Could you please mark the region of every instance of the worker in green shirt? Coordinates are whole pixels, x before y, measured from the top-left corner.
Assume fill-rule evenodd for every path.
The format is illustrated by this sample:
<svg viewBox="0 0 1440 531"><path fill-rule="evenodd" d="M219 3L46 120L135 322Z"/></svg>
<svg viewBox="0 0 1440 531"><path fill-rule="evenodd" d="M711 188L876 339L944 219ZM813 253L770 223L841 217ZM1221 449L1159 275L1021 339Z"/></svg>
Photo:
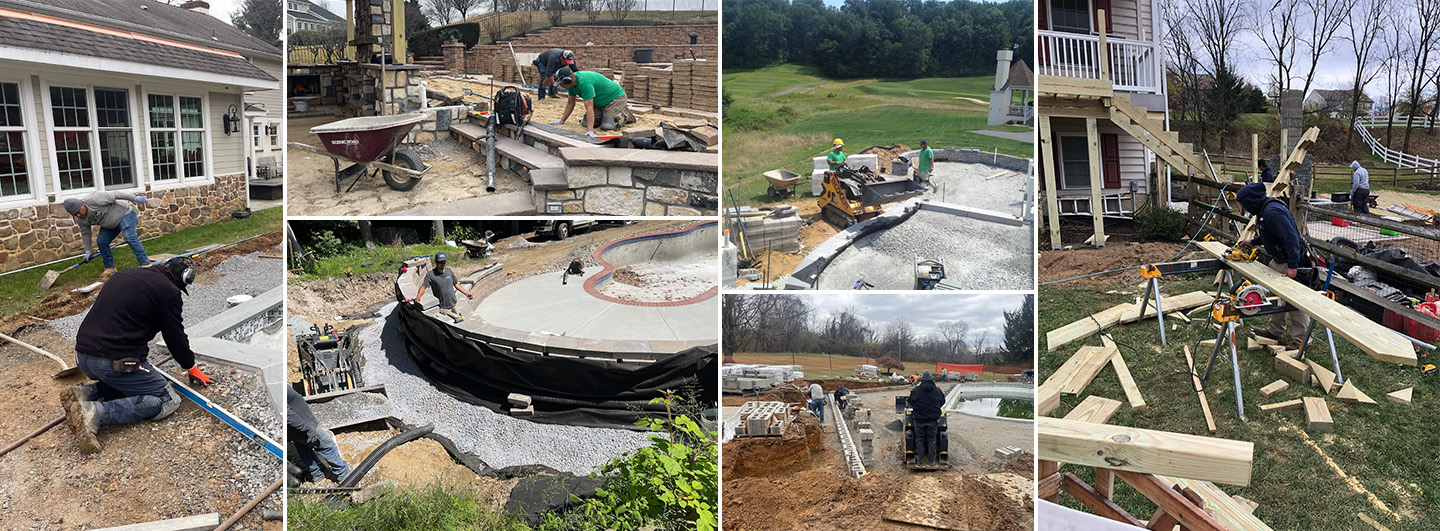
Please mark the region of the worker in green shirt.
<svg viewBox="0 0 1440 531"><path fill-rule="evenodd" d="M556 72L555 78L560 86L568 91L569 96L561 118L549 125L561 125L569 118L574 109L577 99L584 102L585 114L583 120L588 136L595 137L596 115L599 108L599 127L604 130L614 130L637 121L633 114L628 110L628 104L623 88L613 80L603 74L591 71L573 71L567 67Z"/></svg>
<svg viewBox="0 0 1440 531"><path fill-rule="evenodd" d="M933 190L934 186L931 180L931 175L933 168L934 155L926 140L920 141L920 149L918 155L918 165L914 179L917 184L929 185Z"/></svg>
<svg viewBox="0 0 1440 531"><path fill-rule="evenodd" d="M833 142L832 150L827 155L827 160L830 171L835 171L839 168L845 165L847 157L843 151L843 140L837 137Z"/></svg>

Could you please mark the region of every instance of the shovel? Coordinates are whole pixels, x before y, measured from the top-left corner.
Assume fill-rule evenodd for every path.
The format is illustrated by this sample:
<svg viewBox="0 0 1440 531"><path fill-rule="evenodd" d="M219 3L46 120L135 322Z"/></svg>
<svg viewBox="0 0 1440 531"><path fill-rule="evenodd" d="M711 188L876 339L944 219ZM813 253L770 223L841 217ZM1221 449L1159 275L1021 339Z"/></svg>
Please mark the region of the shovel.
<svg viewBox="0 0 1440 531"><path fill-rule="evenodd" d="M69 366L63 359L53 354L39 348L20 341L14 338L4 334L0 334L0 341L10 342L36 353L47 357L55 361L61 365L62 370L51 377L57 379L74 375L80 372L78 368Z"/></svg>
<svg viewBox="0 0 1440 531"><path fill-rule="evenodd" d="M46 273L38 285L39 289L50 289L61 274L65 273L77 268L85 263L84 260L62 270L51 270Z"/></svg>

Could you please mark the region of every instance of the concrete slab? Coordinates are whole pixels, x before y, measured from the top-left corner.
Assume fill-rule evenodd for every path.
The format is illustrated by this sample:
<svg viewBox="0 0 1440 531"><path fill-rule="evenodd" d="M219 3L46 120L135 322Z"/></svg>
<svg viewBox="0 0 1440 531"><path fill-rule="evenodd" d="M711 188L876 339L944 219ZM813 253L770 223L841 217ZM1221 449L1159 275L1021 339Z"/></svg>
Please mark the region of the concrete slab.
<svg viewBox="0 0 1440 531"><path fill-rule="evenodd" d="M463 216L486 215L532 215L537 212L531 192L510 192L482 196L406 210L388 214L392 216Z"/></svg>
<svg viewBox="0 0 1440 531"><path fill-rule="evenodd" d="M93 531L211 531L220 525L220 513L210 513L200 515L164 520L140 523L122 526L97 529Z"/></svg>
<svg viewBox="0 0 1440 531"><path fill-rule="evenodd" d="M593 166L672 169L718 172L720 159L718 154L712 153L680 152L648 150L605 148L560 148L561 156L568 166Z"/></svg>
<svg viewBox="0 0 1440 531"><path fill-rule="evenodd" d="M968 132L982 135L1028 143L1034 143L1036 134L1034 131L1006 131L984 130L973 130Z"/></svg>
<svg viewBox="0 0 1440 531"><path fill-rule="evenodd" d="M719 340L714 316L718 310L719 296L688 305L659 307L630 305L606 301L587 293L579 281L562 285L554 275L542 275L516 281L498 290L479 303L463 326L468 329L482 322L504 329L534 331L543 334L573 338L613 340L706 340L712 342Z"/></svg>

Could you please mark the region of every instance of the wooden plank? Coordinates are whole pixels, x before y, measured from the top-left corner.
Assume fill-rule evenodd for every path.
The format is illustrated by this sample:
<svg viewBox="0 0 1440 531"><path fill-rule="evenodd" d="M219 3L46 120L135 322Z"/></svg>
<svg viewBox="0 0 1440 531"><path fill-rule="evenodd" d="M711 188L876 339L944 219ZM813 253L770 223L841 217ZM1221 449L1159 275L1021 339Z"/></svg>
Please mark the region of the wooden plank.
<svg viewBox="0 0 1440 531"><path fill-rule="evenodd" d="M1415 348L1408 340L1317 292L1256 262L1237 262L1225 260L1229 266L1326 326L1372 356L1383 361L1413 366L1417 364ZM1224 260L1225 244L1218 242L1198 242L1197 245L1216 258Z"/></svg>
<svg viewBox="0 0 1440 531"><path fill-rule="evenodd" d="M1039 497L1044 500L1052 502L1058 502L1058 492L1060 484L1059 463L1055 461L1042 459L1037 462L1038 476L1048 479L1054 477L1054 490L1042 487Z"/></svg>
<svg viewBox="0 0 1440 531"><path fill-rule="evenodd" d="M1162 508L1158 508L1152 514L1148 524L1145 528L1154 531L1170 531L1178 529L1185 531L1183 528L1179 528L1180 523L1175 517L1171 515Z"/></svg>
<svg viewBox="0 0 1440 531"><path fill-rule="evenodd" d="M1408 406L1412 404L1413 387L1411 387L1390 393L1386 395L1386 398L1394 402Z"/></svg>
<svg viewBox="0 0 1440 531"><path fill-rule="evenodd" d="M1332 431L1333 427L1333 423L1324 399L1317 397L1304 397L1302 400L1306 414L1308 431L1327 432Z"/></svg>
<svg viewBox="0 0 1440 531"><path fill-rule="evenodd" d="M1188 323L1193 322L1185 313L1177 312L1169 313L1166 316L1172 319L1179 320Z"/></svg>
<svg viewBox="0 0 1440 531"><path fill-rule="evenodd" d="M120 526L93 530L97 531L211 531L220 525L220 513L209 513L200 515Z"/></svg>
<svg viewBox="0 0 1440 531"><path fill-rule="evenodd" d="M1061 484L1062 476L1058 473L1054 473L1042 478L1037 484L1037 498L1044 500L1053 500L1058 499L1058 495Z"/></svg>
<svg viewBox="0 0 1440 531"><path fill-rule="evenodd" d="M1062 248L1058 202L1057 174L1055 170L1055 148L1052 137L1050 121L1050 116L1041 114L1038 119L1038 132L1044 179L1046 206L1052 250L1057 250Z"/></svg>
<svg viewBox="0 0 1440 531"><path fill-rule="evenodd" d="M1311 372L1311 385L1322 389L1326 394L1330 394L1340 386L1335 382L1336 378L1335 374L1331 371L1323 366L1311 360L1304 360L1307 364Z"/></svg>
<svg viewBox="0 0 1440 531"><path fill-rule="evenodd" d="M1064 394L1078 394L1088 386L1109 361L1111 355L1110 351L1102 347L1090 346L1083 346L1070 360L1081 360L1072 367L1069 362L1062 366L1061 371L1071 367L1067 372L1057 371L1051 378L1061 377L1056 388L1060 392Z"/></svg>
<svg viewBox="0 0 1440 531"><path fill-rule="evenodd" d="M1193 387L1197 394L1206 423L1209 432L1214 433L1217 429L1211 412L1208 404L1208 400L1204 392L1204 388L1198 376L1195 372L1193 359L1187 344L1183 349L1187 363L1187 367L1191 377Z"/></svg>
<svg viewBox="0 0 1440 531"><path fill-rule="evenodd" d="M1124 470L1117 470L1116 474L1127 483L1143 494L1168 514L1174 517L1183 528L1194 531L1226 531L1221 523L1179 492L1166 485L1153 475Z"/></svg>
<svg viewBox="0 0 1440 531"><path fill-rule="evenodd" d="M1303 402L1299 399L1286 401L1277 403L1261 405L1260 410L1267 413L1272 412L1304 408L1303 407Z"/></svg>
<svg viewBox="0 0 1440 531"><path fill-rule="evenodd" d="M1095 98L1113 97L1114 93L1113 84L1104 80L1050 75L1036 75L1036 87L1042 87L1044 93L1069 96L1081 96Z"/></svg>
<svg viewBox="0 0 1440 531"><path fill-rule="evenodd" d="M1107 337L1102 335L1102 342L1107 348L1112 350L1112 355L1110 361L1116 372L1119 381L1128 403L1132 409L1145 409L1147 405L1137 386L1125 361L1117 346Z"/></svg>
<svg viewBox="0 0 1440 531"><path fill-rule="evenodd" d="M1327 241L1311 238L1306 239L1313 247L1334 255L1339 259L1343 259L1366 266L1379 272L1397 277L1411 283L1432 289L1440 289L1440 280L1433 276L1421 274L1397 265L1377 260L1368 256L1360 255L1347 248L1334 245ZM1357 288L1352 285L1344 291L1357 294L1362 288ZM1408 315L1408 313L1419 313L1412 310L1408 310L1401 315ZM1363 294L1359 296L1368 300Z"/></svg>
<svg viewBox="0 0 1440 531"><path fill-rule="evenodd" d="M1253 515L1253 508L1244 504L1228 495L1212 482L1164 476L1155 477L1168 486L1178 486L1195 491L1201 498L1201 508L1211 512L1219 522L1231 531L1271 531L1270 527L1258 518Z"/></svg>
<svg viewBox="0 0 1440 531"><path fill-rule="evenodd" d="M1134 303L1124 303L1050 331L1046 334L1047 349L1054 350L1073 341L1098 333L1101 329L1142 320ZM1162 298L1162 307L1169 311L1183 311L1202 306L1208 306L1213 300L1213 295L1198 291ZM1150 304L1143 318L1149 319L1155 316L1154 304Z"/></svg>
<svg viewBox="0 0 1440 531"><path fill-rule="evenodd" d="M1261 336L1256 336L1252 339L1261 345L1268 346L1273 346L1279 344L1277 340Z"/></svg>
<svg viewBox="0 0 1440 531"><path fill-rule="evenodd" d="M1119 401L1095 395L1088 396L1068 414L1063 418L1070 420L1101 424L1106 423L1122 404Z"/></svg>
<svg viewBox="0 0 1440 531"><path fill-rule="evenodd" d="M1357 517L1367 524L1371 525L1373 527L1378 531L1392 531L1388 528L1377 521L1373 519L1362 513L1357 513Z"/></svg>
<svg viewBox="0 0 1440 531"><path fill-rule="evenodd" d="M1095 468L1095 483L1094 488L1101 496L1107 499L1113 499L1114 491L1114 477L1113 470L1106 468Z"/></svg>
<svg viewBox="0 0 1440 531"><path fill-rule="evenodd" d="M1277 380L1263 387L1260 390L1261 395L1265 397L1269 397L1288 388L1289 384L1283 380Z"/></svg>
<svg viewBox="0 0 1440 531"><path fill-rule="evenodd" d="M1064 476L1063 487L1065 492L1079 501L1097 515L1139 527L1144 526L1141 522L1125 510L1117 505L1113 501L1085 483L1072 473L1066 472Z"/></svg>
<svg viewBox="0 0 1440 531"><path fill-rule="evenodd" d="M1346 381L1339 391L1336 396L1337 400L1344 402L1373 405L1377 403L1356 387L1352 378Z"/></svg>
<svg viewBox="0 0 1440 531"><path fill-rule="evenodd" d="M1247 441L1239 441L1137 428L1042 417L1036 420L1039 437L1038 452L1041 459L1091 466L1121 469L1141 473L1155 473L1243 486L1250 484L1254 444Z"/></svg>
<svg viewBox="0 0 1440 531"><path fill-rule="evenodd" d="M1037 416L1043 416L1047 415L1059 406L1060 400L1060 393L1054 386L1048 385L1041 385L1037 390Z"/></svg>
<svg viewBox="0 0 1440 531"><path fill-rule="evenodd" d="M1089 155L1089 162L1091 197L1091 205L1093 229L1093 246L1098 247L1103 247L1106 240L1104 225L1102 194L1104 186L1104 177L1102 169L1102 156L1100 150L1100 143L1096 119L1087 117L1086 122L1087 143Z"/></svg>

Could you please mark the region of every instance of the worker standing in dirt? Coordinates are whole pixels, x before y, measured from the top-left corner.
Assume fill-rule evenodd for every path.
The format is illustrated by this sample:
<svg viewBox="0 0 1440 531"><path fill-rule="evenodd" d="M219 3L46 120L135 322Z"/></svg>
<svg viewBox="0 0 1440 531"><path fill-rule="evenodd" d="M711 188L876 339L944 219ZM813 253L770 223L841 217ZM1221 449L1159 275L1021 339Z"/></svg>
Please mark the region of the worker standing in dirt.
<svg viewBox="0 0 1440 531"><path fill-rule="evenodd" d="M114 273L116 266L110 245L117 236L123 236L136 258L138 265L147 266L151 263L138 236L138 211L135 204L146 204L149 200L143 195L136 195L121 191L97 191L80 198L70 198L63 201L63 207L73 218L80 230L84 253L83 262L89 262L95 253L92 245L91 226L100 226L94 238L105 269L106 276Z"/></svg>
<svg viewBox="0 0 1440 531"><path fill-rule="evenodd" d="M844 143L841 138L836 138L832 143L832 148L827 154L827 163L830 171L836 171L841 167L845 166L847 158L843 150Z"/></svg>
<svg viewBox="0 0 1440 531"><path fill-rule="evenodd" d="M549 125L562 125L570 116L574 109L577 100L583 102L585 113L583 120L588 136L595 137L594 131L597 125L603 130L614 130L636 122L636 118L629 110L625 92L621 86L606 75L591 71L575 71L568 67L561 68L554 76L560 86L568 91L569 95L562 117Z"/></svg>
<svg viewBox="0 0 1440 531"><path fill-rule="evenodd" d="M918 164L914 179L916 183L934 188L931 178L933 166L934 155L926 140L921 140L918 156Z"/></svg>
<svg viewBox="0 0 1440 531"><path fill-rule="evenodd" d="M187 370L189 375L203 385L211 382L195 362L182 319L183 302L181 295L195 279L194 264L187 258L172 258L155 267L129 269L115 274L98 296L80 326L75 344L77 367L94 381L62 390L60 398L70 427L79 442L82 453L100 452L97 434L100 427L123 425L145 419L162 420L178 408L180 399L168 382L148 360L149 343L159 332L176 363Z"/></svg>
<svg viewBox="0 0 1440 531"><path fill-rule="evenodd" d="M1353 170L1352 179L1351 202L1352 210L1357 213L1364 214L1370 214L1368 204L1370 191L1368 179L1368 171L1362 167L1358 161L1352 161L1350 166Z"/></svg>
<svg viewBox="0 0 1440 531"><path fill-rule="evenodd" d="M292 386L286 386L287 394L287 438L295 445L294 460L307 476L299 479L303 481L317 482L321 479L328 477L338 484L348 476L350 469L339 449L333 432L321 426L302 396Z"/></svg>
<svg viewBox="0 0 1440 531"><path fill-rule="evenodd" d="M557 96L558 92L554 75L562 68L568 67L573 71L580 70L576 64L573 51L557 48L553 48L540 53L532 63L537 69L540 79L538 83L539 89L538 100L542 101L548 96Z"/></svg>
<svg viewBox="0 0 1440 531"><path fill-rule="evenodd" d="M916 464L938 465L939 454L938 449L938 425L945 399L945 394L935 383L934 376L926 370L920 377L920 384L911 390L908 400L908 404L911 410L911 416L916 432Z"/></svg>
<svg viewBox="0 0 1440 531"><path fill-rule="evenodd" d="M1312 264L1304 238L1297 230L1295 220L1284 202L1266 195L1264 183L1251 183L1242 187L1235 195L1245 211L1259 218L1258 231L1253 239L1238 243L1254 247L1263 245L1271 259L1268 266L1286 277L1308 282L1298 278L1300 268L1310 268ZM1285 333L1285 321L1289 315L1291 340L1286 348L1293 350L1299 349L1310 323L1310 317L1301 310L1272 315L1266 330L1253 330L1257 335L1280 341Z"/></svg>
<svg viewBox="0 0 1440 531"><path fill-rule="evenodd" d="M572 275L579 276L583 275L583 263L579 258L575 258L570 263L562 275L562 285L566 285L568 277Z"/></svg>
<svg viewBox="0 0 1440 531"><path fill-rule="evenodd" d="M1273 183L1276 177L1272 169L1269 165L1268 160L1264 159L1259 159L1260 175L1260 181L1264 183Z"/></svg>
<svg viewBox="0 0 1440 531"><path fill-rule="evenodd" d="M408 300L413 301L419 301L428 287L433 287L434 294L439 301L439 313L449 317L456 323L464 321L465 317L454 309L458 301L455 295L456 290L466 295L468 299L473 300L473 293L465 290L459 283L453 271L447 268L447 254L440 252L435 255L435 267L427 272L415 297Z"/></svg>
<svg viewBox="0 0 1440 531"><path fill-rule="evenodd" d="M825 393L822 387L817 383L812 383L808 389L810 399L808 405L809 409L817 418L820 422L824 422Z"/></svg>

